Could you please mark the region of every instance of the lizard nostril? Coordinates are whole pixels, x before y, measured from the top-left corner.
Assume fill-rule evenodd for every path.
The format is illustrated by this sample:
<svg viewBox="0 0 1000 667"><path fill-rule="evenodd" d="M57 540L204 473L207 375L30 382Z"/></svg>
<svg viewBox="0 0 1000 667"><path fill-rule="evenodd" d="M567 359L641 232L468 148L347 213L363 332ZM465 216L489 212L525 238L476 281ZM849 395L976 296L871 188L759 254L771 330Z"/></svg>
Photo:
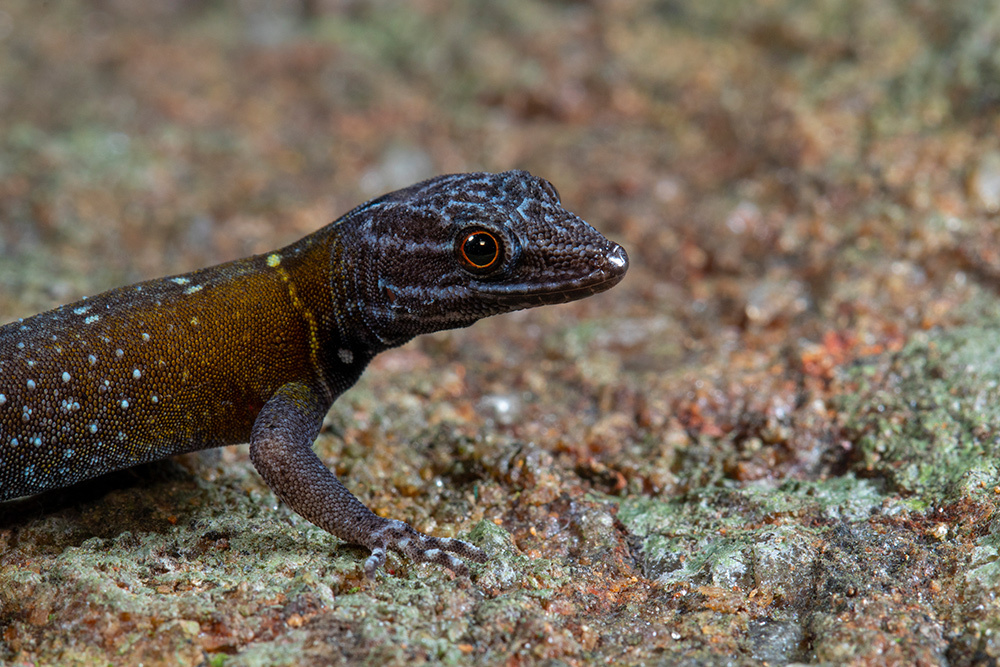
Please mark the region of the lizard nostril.
<svg viewBox="0 0 1000 667"><path fill-rule="evenodd" d="M613 247L606 257L608 263L616 273L624 274L627 270L629 262L627 254L623 247L615 243Z"/></svg>

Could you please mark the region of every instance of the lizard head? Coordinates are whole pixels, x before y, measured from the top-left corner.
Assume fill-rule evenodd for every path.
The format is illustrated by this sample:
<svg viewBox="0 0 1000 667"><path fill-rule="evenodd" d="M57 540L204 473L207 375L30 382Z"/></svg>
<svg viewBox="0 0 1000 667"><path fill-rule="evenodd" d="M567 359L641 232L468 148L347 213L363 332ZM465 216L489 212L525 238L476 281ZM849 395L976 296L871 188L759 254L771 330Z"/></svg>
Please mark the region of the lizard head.
<svg viewBox="0 0 1000 667"><path fill-rule="evenodd" d="M467 326L483 317L540 305L562 303L599 293L619 283L629 265L626 251L561 206L559 196L551 184L524 171L511 171L498 174L476 173L441 176L381 197L356 210L364 215L351 215L365 253L356 268L357 285L367 304L362 310L366 326L384 346L396 345L422 333Z"/></svg>

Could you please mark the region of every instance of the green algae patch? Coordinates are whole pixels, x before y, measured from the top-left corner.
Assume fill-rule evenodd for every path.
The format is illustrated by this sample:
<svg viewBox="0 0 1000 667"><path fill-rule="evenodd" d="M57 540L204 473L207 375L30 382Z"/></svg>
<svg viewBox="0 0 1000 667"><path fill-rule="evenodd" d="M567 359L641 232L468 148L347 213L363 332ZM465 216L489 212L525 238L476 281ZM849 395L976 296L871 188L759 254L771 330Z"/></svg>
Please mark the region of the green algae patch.
<svg viewBox="0 0 1000 667"><path fill-rule="evenodd" d="M991 495L1000 473L997 463L1000 441L1000 323L987 326L917 334L899 353L883 357L851 370L848 384L855 388L840 398L845 429L854 446L852 465L857 474L886 480L892 492L940 502Z"/></svg>
<svg viewBox="0 0 1000 667"><path fill-rule="evenodd" d="M725 587L766 588L784 596L802 587L799 578L807 575L814 555L813 543L829 526L868 520L883 504L885 498L876 483L849 475L820 482L787 481L779 485L760 483L741 488L717 488L701 489L684 497L668 500L633 497L621 502L618 518L640 541L644 574L665 584L684 583Z"/></svg>
<svg viewBox="0 0 1000 667"><path fill-rule="evenodd" d="M966 572L965 577L967 581L978 582L988 589L995 590L1000 586L1000 517L994 517L990 524L988 533L979 539L969 558L969 568Z"/></svg>

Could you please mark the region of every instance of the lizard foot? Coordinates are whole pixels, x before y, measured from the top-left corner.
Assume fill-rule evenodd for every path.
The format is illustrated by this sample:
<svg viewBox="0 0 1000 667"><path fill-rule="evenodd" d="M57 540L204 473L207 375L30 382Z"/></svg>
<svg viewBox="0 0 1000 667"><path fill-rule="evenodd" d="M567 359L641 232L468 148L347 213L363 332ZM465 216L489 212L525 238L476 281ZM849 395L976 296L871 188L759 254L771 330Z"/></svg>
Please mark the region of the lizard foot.
<svg viewBox="0 0 1000 667"><path fill-rule="evenodd" d="M383 523L369 535L365 545L371 549L371 554L365 563L365 574L370 579L374 579L378 569L383 566L386 559L387 550L393 550L410 558L415 561L433 563L444 566L460 576L469 576L468 566L454 554L481 563L486 562L487 556L482 550L466 542L457 539L433 537L419 532L406 523L398 520L385 519Z"/></svg>

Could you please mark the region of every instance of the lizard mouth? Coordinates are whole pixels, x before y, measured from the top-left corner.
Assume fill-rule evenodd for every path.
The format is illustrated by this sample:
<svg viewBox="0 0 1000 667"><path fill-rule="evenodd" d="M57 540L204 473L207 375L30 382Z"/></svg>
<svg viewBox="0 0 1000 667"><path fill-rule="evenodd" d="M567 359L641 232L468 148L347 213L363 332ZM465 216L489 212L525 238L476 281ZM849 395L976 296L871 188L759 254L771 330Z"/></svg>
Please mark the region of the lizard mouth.
<svg viewBox="0 0 1000 667"><path fill-rule="evenodd" d="M586 275L539 282L483 284L477 291L482 294L488 294L494 297L498 302L509 306L524 307L565 303L606 291L621 281L627 271L629 263L627 252L619 245L614 244L604 256L600 266Z"/></svg>

